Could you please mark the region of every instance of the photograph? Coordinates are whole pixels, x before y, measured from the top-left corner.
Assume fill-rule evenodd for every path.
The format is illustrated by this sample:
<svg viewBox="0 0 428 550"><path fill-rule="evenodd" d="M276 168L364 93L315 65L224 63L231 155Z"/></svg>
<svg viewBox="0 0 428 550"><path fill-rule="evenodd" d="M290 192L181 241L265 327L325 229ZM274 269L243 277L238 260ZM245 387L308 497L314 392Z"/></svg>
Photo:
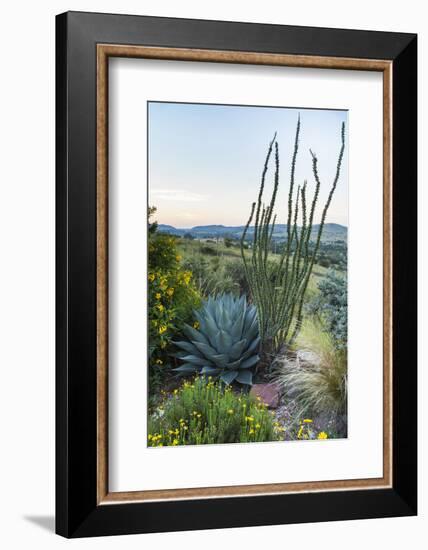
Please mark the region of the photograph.
<svg viewBox="0 0 428 550"><path fill-rule="evenodd" d="M232 105L147 101L148 214L147 251L148 412L147 447L240 443L328 441L348 437L347 298L348 202L348 110L255 105Z"/></svg>

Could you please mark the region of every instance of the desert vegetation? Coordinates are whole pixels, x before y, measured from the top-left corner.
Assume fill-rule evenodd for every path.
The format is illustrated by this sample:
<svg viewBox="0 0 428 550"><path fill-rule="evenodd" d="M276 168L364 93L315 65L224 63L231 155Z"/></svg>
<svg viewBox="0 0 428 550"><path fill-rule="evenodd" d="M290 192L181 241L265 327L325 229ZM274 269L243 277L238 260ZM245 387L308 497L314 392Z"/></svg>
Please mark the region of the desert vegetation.
<svg viewBox="0 0 428 550"><path fill-rule="evenodd" d="M345 145L345 126L340 127L335 172L332 181L322 182L317 154L311 150L311 164L308 168L308 180L296 182L296 166L299 160L301 126L299 117L293 139L294 146L287 180L280 169L280 147L276 134L269 143L259 185L246 220L238 227L206 226L182 230L156 223L156 207L150 207L148 247L149 394L148 445L153 447L197 444L331 439L347 437L347 228L328 223L329 206L340 183ZM287 187L287 204L279 204L277 199L280 186ZM272 191L266 199L266 180L271 175L273 180ZM320 187L328 189L325 201L320 200Z"/></svg>

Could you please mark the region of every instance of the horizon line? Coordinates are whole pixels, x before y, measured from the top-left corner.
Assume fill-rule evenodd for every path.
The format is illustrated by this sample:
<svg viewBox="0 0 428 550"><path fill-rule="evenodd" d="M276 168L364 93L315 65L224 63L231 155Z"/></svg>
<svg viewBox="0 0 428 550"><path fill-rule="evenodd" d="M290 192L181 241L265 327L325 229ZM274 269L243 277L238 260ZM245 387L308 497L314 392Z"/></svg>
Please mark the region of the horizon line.
<svg viewBox="0 0 428 550"><path fill-rule="evenodd" d="M179 227L170 223L159 222L157 221L152 223L157 223L158 225L162 225L171 227L177 230L188 230L193 229L196 227L215 227L234 228L238 228L245 227L247 224L233 225L228 225L211 223L207 224L199 224L191 226L185 227ZM331 224L343 227L348 229L348 226L341 223L330 221L325 221L323 226ZM287 223L275 223L276 226L287 226ZM312 227L320 225L320 223L313 223ZM256 225L252 224L248 226L250 228ZM299 226L297 227L302 227L301 223ZM273 224L269 224L270 227Z"/></svg>

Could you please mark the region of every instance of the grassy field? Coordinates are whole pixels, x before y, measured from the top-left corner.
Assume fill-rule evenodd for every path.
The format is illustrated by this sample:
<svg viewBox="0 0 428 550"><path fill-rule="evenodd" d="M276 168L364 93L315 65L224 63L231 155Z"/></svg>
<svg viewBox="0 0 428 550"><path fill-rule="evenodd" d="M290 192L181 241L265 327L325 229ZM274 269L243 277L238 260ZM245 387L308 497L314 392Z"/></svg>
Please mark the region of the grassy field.
<svg viewBox="0 0 428 550"><path fill-rule="evenodd" d="M203 258L207 262L212 264L215 269L220 269L228 263L237 262L242 262L241 253L239 246L235 245L227 247L222 240L215 242L210 240L184 239L177 239L178 250L184 262ZM317 292L317 286L319 281L326 273L329 269L315 263L308 288L308 295L312 295ZM270 261L279 261L279 254L270 253L268 257ZM251 256L251 250L244 250L245 254L249 259Z"/></svg>

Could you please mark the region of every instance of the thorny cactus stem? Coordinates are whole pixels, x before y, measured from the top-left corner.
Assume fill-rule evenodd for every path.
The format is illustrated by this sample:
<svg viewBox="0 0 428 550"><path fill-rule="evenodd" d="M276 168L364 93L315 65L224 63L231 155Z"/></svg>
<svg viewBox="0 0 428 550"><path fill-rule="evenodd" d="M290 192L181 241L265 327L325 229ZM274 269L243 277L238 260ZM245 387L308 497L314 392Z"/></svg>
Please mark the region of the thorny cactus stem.
<svg viewBox="0 0 428 550"><path fill-rule="evenodd" d="M263 349L262 353L269 354L278 350L284 345L289 346L294 342L301 328L304 299L319 247L327 213L339 179L345 146L345 123L341 129L341 146L337 162L335 176L326 202L323 209L319 226L312 251L309 246L312 234L314 215L321 185L318 170L318 160L315 154L310 150L312 158L312 171L315 182L315 188L309 212L307 208L307 181L298 186L295 194L295 171L299 145L299 138L301 125L299 116L297 123L292 159L288 197L287 241L278 261L268 262L268 253L270 249L276 221L274 210L279 184L279 153L276 132L269 145L262 174L258 198L252 205L250 215L241 238L241 255L243 260L245 274L258 312L259 326ZM273 190L268 207L263 202L263 195L266 177L273 149L275 158L275 169ZM250 259L246 256L244 246L248 231L254 218L254 227ZM302 227L298 227L300 209Z"/></svg>

